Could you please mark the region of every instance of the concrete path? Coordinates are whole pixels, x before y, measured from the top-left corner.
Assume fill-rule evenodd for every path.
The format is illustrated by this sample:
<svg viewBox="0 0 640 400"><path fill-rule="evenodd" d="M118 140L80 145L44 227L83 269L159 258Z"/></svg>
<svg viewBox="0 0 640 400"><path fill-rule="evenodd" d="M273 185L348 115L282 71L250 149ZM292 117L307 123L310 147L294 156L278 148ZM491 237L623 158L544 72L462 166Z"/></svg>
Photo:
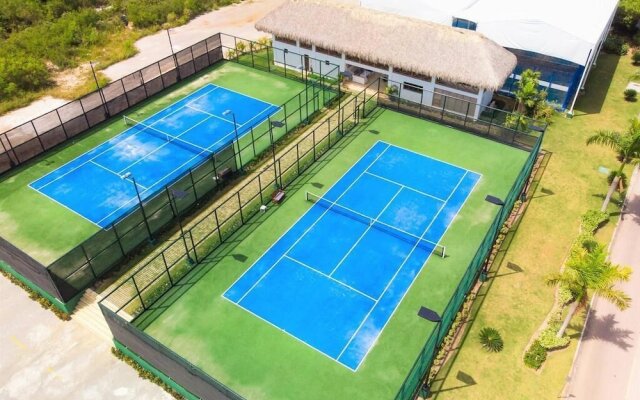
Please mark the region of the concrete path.
<svg viewBox="0 0 640 400"><path fill-rule="evenodd" d="M606 300L599 298L594 299L591 310L575 360L563 394L563 398L591 400L640 400L640 172L636 167L628 193L626 205L623 211L622 218L612 240L610 258L613 263L630 266L633 270L631 281L618 286L632 297L632 304L630 308L622 312Z"/></svg>
<svg viewBox="0 0 640 400"><path fill-rule="evenodd" d="M61 321L50 312L41 308L38 304L28 298L27 294L4 278L0 277L0 371L0 400L23 399L63 400L76 399L105 400L109 399L130 400L159 400L172 398L158 386L138 377L136 371L110 354L110 343L76 321Z"/></svg>

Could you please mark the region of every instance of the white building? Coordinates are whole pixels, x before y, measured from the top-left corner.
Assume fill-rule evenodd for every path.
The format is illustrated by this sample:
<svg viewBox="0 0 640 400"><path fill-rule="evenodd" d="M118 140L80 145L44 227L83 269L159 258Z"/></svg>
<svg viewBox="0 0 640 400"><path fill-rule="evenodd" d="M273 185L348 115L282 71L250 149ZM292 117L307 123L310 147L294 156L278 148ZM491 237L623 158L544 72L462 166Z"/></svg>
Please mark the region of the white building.
<svg viewBox="0 0 640 400"><path fill-rule="evenodd" d="M402 98L430 106L443 107L450 111L478 117L482 106L488 105L495 90L500 89L517 64L515 56L494 42L476 32L350 5L304 0L287 2L256 23L256 28L273 34L273 47L285 50L274 53L275 62L314 72L321 71L321 60L338 65L345 76L355 82L366 84L381 77L397 90L397 94Z"/></svg>
<svg viewBox="0 0 640 400"><path fill-rule="evenodd" d="M506 92L510 92L521 71L530 68L542 72L541 83L548 91L550 100L556 101L564 108L572 109L579 90L583 87L587 75L594 64L611 25L619 0L538 0L534 2L522 0L406 0L399 1L379 0L360 0L361 5L371 9L418 18L447 26L454 26L477 31L515 54L518 59L518 65L502 89Z"/></svg>

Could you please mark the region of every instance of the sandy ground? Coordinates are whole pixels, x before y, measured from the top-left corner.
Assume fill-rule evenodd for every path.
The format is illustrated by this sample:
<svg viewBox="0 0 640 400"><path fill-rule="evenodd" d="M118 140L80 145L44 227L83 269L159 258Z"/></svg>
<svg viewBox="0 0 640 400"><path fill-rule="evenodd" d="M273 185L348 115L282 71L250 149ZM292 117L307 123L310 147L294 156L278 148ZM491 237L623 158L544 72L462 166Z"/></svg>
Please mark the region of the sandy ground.
<svg viewBox="0 0 640 400"><path fill-rule="evenodd" d="M627 202L612 242L610 256L612 263L629 266L633 269L631 281L617 286L632 297L631 308L621 311L604 299L597 297L593 301L586 326L574 364L562 397L580 400L635 400L640 399L640 336L640 251L638 246L640 235L640 173L637 167L627 197Z"/></svg>
<svg viewBox="0 0 640 400"><path fill-rule="evenodd" d="M185 25L171 30L171 37L175 52L182 49L211 35L218 32L226 33L249 39L256 39L265 35L254 28L255 22L270 11L281 4L286 0L248 0L241 3L222 8L202 15L194 19ZM108 77L113 80L118 79L171 54L166 31L161 31L153 35L142 38L135 43L140 52L133 57L115 64L102 71ZM66 103L68 100L60 99L47 96L32 103L28 106L21 108L0 116L0 132L4 132L23 123L27 122L35 117L46 113Z"/></svg>

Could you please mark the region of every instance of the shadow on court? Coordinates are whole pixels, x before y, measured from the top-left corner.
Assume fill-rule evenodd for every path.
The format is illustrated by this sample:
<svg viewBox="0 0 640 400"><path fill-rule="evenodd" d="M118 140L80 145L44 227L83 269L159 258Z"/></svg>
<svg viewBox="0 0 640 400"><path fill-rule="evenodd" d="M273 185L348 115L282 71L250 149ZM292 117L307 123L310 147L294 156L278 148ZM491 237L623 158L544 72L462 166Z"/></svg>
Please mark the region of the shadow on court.
<svg viewBox="0 0 640 400"><path fill-rule="evenodd" d="M133 321L136 326L143 330L150 326L159 316L173 305L220 262L226 257L231 257L235 260L244 263L248 261L248 257L237 251L237 246L242 242L273 215L277 207L269 207L267 213L260 213L251 218L223 243L189 272L165 294ZM295 196L308 184L317 188L327 187L330 182L311 182L314 176L328 164L347 147L363 132L367 134L366 127L381 114L382 110L378 109L369 116L366 121L356 127L324 154L286 188L288 198ZM247 264L246 269L251 265Z"/></svg>

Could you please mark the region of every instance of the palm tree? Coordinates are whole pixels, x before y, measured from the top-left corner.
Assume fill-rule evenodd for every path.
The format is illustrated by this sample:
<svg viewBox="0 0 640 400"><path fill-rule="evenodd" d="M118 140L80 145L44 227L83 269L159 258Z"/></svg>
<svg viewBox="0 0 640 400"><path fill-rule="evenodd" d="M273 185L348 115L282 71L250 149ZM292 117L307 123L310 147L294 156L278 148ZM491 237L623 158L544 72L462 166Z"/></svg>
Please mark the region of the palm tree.
<svg viewBox="0 0 640 400"><path fill-rule="evenodd" d="M633 164L631 165L640 163L640 120L636 116L631 122L626 132L622 133L613 131L602 130L597 132L586 140L586 145L597 144L602 145L610 148L617 152L620 165L610 186L602 206L601 211L605 211L612 195L619 183L621 174L626 165Z"/></svg>
<svg viewBox="0 0 640 400"><path fill-rule="evenodd" d="M607 300L622 310L630 306L631 298L624 292L613 287L616 283L629 281L632 272L630 268L612 264L607 258L605 247L593 241L587 243L574 255L567 262L562 272L550 275L546 280L548 285L554 285L559 284L568 289L572 295L572 302L566 317L557 333L557 337L562 337L569 323L579 306L585 306L591 292Z"/></svg>
<svg viewBox="0 0 640 400"><path fill-rule="evenodd" d="M538 89L539 85L539 81L541 74L539 71L535 71L528 69L522 72L521 77L517 84L518 89L515 93L516 101L517 99L516 108L517 112L522 113L529 117L533 116L535 110L541 102L546 99L546 92Z"/></svg>

